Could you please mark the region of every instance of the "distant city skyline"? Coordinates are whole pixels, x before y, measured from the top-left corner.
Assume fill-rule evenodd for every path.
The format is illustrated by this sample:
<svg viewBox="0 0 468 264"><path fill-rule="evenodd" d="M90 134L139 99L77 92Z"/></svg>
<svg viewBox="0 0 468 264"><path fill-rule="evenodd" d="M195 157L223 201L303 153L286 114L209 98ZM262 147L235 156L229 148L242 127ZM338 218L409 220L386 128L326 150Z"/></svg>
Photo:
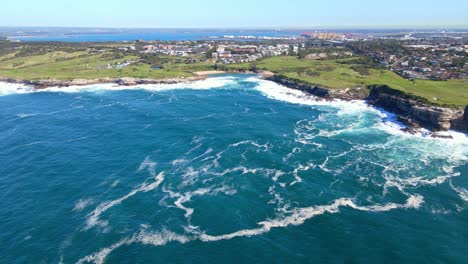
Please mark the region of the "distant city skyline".
<svg viewBox="0 0 468 264"><path fill-rule="evenodd" d="M368 0L356 1L342 1L338 0L318 1L295 0L287 3L262 0L253 1L241 0L225 2L211 0L189 1L158 1L142 0L135 2L118 2L107 0L98 1L84 0L80 1L60 0L47 0L39 1L25 0L20 3L13 1L2 3L2 16L0 16L0 26L19 27L33 26L52 27L109 27L132 28L313 28L392 28L399 27L428 28L432 27L449 28L463 28L468 26L468 1L452 0L441 1L429 0L423 1L419 0L411 1L396 0L385 2L380 2Z"/></svg>

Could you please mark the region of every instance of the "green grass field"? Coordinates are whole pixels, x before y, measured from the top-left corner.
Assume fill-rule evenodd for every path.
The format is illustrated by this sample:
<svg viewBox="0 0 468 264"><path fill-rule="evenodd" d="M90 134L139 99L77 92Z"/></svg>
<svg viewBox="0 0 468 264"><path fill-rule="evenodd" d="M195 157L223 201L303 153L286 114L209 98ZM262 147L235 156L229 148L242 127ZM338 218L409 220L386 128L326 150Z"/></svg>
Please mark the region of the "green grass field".
<svg viewBox="0 0 468 264"><path fill-rule="evenodd" d="M167 56L159 58L163 69L159 70L152 69L150 64L136 62L122 69L110 68L106 65L114 65L128 61L138 61L139 57L108 52L93 54L88 50L71 52L59 51L47 52L35 55L18 56L18 52L13 52L0 56L0 78L9 78L33 80L42 79L55 79L59 80L109 78L129 77L158 79L194 76L194 72L213 70L213 66L210 62L183 63L181 58ZM301 82L318 85L330 88L344 88L382 84L409 94L422 97L435 104L464 106L468 104L468 84L466 80L435 81L423 80L411 81L403 78L389 70L383 69L370 68L369 64L359 58L328 60L299 59L291 56L280 56L263 59L256 63L257 69L267 70ZM219 65L221 69L229 71L246 71L252 69L253 64L249 63L241 64Z"/></svg>
<svg viewBox="0 0 468 264"><path fill-rule="evenodd" d="M262 60L257 63L257 68L267 70L301 82L318 85L330 88L345 88L374 85L382 84L409 94L422 97L436 104L459 105L468 105L468 84L467 80L456 80L442 81L420 80L411 81L403 78L390 70L382 69L367 69L363 64L354 64L355 58L336 60L315 60L299 59L292 57L282 56L284 57L273 57Z"/></svg>
<svg viewBox="0 0 468 264"><path fill-rule="evenodd" d="M88 52L76 52L70 53L58 51L39 55L14 58L14 54L10 54L0 57L0 78L10 78L34 80L37 79L56 79L60 80L75 79L85 79L126 77L159 79L166 78L184 77L193 76L193 72L213 69L210 63L165 63L161 65L165 68L159 70L151 69L151 65L142 63L135 63L121 69L108 69L107 64L113 65L127 61L135 61L139 59L137 56L125 56L121 58L114 59L111 53L96 54L92 54Z"/></svg>

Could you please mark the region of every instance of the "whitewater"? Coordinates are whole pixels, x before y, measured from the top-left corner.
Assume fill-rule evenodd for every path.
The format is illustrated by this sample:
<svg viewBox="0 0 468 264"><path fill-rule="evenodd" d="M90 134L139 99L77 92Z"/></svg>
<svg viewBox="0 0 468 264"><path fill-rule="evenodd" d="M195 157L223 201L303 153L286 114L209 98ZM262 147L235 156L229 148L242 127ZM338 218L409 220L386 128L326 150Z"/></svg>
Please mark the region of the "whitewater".
<svg viewBox="0 0 468 264"><path fill-rule="evenodd" d="M287 88L253 75L227 74L214 76L202 81L174 84L123 86L112 84L48 88L39 90L19 84L0 83L0 233L2 244L0 254L6 263L138 263L155 262L180 263L341 263L346 262L369 263L393 261L405 263L465 263L468 240L468 136L449 130L450 138L431 138L424 129L415 135L403 132L394 115L367 105L364 101L325 101L300 91Z"/></svg>

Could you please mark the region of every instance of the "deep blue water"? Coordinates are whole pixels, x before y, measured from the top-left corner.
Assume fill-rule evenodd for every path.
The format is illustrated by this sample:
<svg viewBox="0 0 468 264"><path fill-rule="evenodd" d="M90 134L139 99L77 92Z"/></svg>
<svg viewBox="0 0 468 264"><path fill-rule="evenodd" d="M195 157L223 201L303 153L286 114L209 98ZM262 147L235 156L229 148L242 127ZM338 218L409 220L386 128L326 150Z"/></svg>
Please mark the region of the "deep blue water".
<svg viewBox="0 0 468 264"><path fill-rule="evenodd" d="M214 263L466 263L468 251L468 138L457 133L454 140L425 138L400 132L387 114L368 107L362 102L320 102L303 94L248 75L226 75L191 84L131 87L117 87L110 85L49 89L41 92L19 91L10 85L0 84L0 256L3 263Z"/></svg>
<svg viewBox="0 0 468 264"><path fill-rule="evenodd" d="M232 36L253 36L260 37L264 36L271 37L300 36L301 31L292 31L256 30L183 30L157 30L145 32L131 32L109 33L100 33L96 34L83 32L81 33L74 33L72 34L63 32L35 33L26 34L26 36L11 36L12 39L24 41L53 41L76 42L110 42L131 41L140 40L149 41L158 40L163 41L208 40L213 39L213 37L219 38L227 35Z"/></svg>

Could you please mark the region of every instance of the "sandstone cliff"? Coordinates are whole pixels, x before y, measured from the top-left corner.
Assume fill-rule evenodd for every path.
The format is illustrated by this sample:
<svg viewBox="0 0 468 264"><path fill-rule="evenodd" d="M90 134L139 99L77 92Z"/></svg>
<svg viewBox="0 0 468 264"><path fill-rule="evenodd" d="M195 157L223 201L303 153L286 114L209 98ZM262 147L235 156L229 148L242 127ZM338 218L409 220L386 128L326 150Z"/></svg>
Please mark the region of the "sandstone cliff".
<svg viewBox="0 0 468 264"><path fill-rule="evenodd" d="M464 110L432 105L421 98L406 94L400 91L392 89L386 86L380 86L362 87L342 89L331 89L314 85L305 84L280 76L272 76L267 79L286 86L290 88L301 90L326 99L357 100L366 100L368 104L380 107L399 116L399 120L403 122L412 128L424 127L433 131L445 131L451 129L466 133L468 133L468 105Z"/></svg>

